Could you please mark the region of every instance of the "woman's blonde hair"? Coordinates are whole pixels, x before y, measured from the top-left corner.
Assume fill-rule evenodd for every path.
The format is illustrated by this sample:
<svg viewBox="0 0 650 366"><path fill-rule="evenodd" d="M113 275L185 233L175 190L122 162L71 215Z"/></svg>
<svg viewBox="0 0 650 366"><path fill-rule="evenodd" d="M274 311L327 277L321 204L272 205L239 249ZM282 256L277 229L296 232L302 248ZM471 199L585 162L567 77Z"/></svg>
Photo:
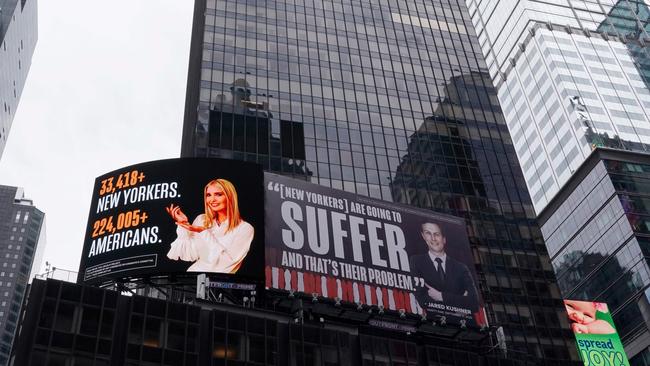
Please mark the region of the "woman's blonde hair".
<svg viewBox="0 0 650 366"><path fill-rule="evenodd" d="M228 227L225 232L228 232L238 226L242 220L239 212L237 192L234 186L230 181L223 179L216 179L207 183L204 189L204 205L205 209L204 226L206 229L212 227L215 217L208 205L206 199L208 186L217 185L222 188L226 198L226 210L228 222Z"/></svg>

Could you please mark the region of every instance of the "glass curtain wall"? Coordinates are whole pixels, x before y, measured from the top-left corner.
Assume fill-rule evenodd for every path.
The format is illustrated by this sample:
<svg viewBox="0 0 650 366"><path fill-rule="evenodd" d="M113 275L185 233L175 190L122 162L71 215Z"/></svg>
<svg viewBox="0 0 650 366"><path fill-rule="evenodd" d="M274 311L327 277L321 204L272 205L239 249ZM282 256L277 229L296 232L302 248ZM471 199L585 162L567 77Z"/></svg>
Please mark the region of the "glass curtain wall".
<svg viewBox="0 0 650 366"><path fill-rule="evenodd" d="M258 162L268 170L331 187L465 217L491 325L504 326L509 357L557 363L577 357L569 338L560 294L506 125L464 1L275 0L197 1L182 151L182 156L210 156Z"/></svg>

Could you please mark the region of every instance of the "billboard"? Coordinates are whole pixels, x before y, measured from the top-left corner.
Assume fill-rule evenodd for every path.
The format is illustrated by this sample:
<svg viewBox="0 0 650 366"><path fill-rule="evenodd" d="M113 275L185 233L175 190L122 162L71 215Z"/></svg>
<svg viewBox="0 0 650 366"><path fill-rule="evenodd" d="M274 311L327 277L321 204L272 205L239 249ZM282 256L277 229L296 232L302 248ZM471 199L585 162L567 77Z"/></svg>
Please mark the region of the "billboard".
<svg viewBox="0 0 650 366"><path fill-rule="evenodd" d="M464 219L373 199L272 174L265 174L266 198L266 286L270 288L299 291L352 302L381 306L387 309L401 310L412 313L445 316L448 321L465 321L467 325L485 326L483 303L477 288L477 280Z"/></svg>
<svg viewBox="0 0 650 366"><path fill-rule="evenodd" d="M259 165L229 160L199 158L161 160L129 166L98 177L95 182L79 272L79 281L83 283L100 283L104 281L137 276L177 274L197 272L222 274L255 280L262 280L264 261L264 217L261 209L264 198L262 169Z"/></svg>
<svg viewBox="0 0 650 366"><path fill-rule="evenodd" d="M628 366L630 365L623 346L618 335L610 312L606 303L586 301L564 300L564 304L571 323L571 328L574 333L579 353L584 365L617 365Z"/></svg>

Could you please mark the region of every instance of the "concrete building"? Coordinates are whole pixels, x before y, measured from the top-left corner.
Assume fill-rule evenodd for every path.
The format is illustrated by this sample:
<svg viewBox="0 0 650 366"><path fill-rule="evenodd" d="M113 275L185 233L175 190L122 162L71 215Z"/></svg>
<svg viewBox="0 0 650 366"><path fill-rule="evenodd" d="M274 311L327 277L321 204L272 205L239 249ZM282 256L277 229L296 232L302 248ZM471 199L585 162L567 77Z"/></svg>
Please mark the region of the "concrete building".
<svg viewBox="0 0 650 366"><path fill-rule="evenodd" d="M45 246L45 227L44 214L34 206L32 201L24 197L23 189L19 188L0 185L0 347L0 365L6 365L10 354L24 297L28 283L40 269L40 265Z"/></svg>

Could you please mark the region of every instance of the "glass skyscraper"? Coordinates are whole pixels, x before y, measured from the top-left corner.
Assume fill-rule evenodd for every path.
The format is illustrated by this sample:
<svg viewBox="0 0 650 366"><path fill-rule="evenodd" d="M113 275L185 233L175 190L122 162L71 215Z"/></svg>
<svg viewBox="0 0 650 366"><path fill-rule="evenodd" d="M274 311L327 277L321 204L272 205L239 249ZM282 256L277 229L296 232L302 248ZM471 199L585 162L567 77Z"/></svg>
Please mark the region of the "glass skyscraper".
<svg viewBox="0 0 650 366"><path fill-rule="evenodd" d="M650 193L646 170L650 137L650 49L649 2L642 0L594 0L522 1L466 0L467 4L500 101L519 161L537 213L563 295L569 298L608 302L629 356L635 365L650 365L650 322L648 318L648 295L650 272L644 216L643 196Z"/></svg>
<svg viewBox="0 0 650 366"><path fill-rule="evenodd" d="M650 139L650 91L648 87L650 64L647 47L650 41L648 21L648 2L641 0L567 0L549 2L532 0L513 2L490 0L467 0L483 51L503 109L535 208L541 211L595 147L602 146L635 151L647 152Z"/></svg>
<svg viewBox="0 0 650 366"><path fill-rule="evenodd" d="M592 300L609 303L618 332L634 366L650 365L649 333L650 323L650 271L648 265L650 254L650 208L647 196L650 180L650 155L618 150L598 148L577 170L567 184L540 214L539 220L557 276L560 288L566 298Z"/></svg>
<svg viewBox="0 0 650 366"><path fill-rule="evenodd" d="M37 39L37 0L0 0L0 137L0 158L4 149L27 75Z"/></svg>
<svg viewBox="0 0 650 366"><path fill-rule="evenodd" d="M182 147L182 156L218 157L257 162L267 170L334 188L465 217L490 325L503 326L508 358L537 364L565 364L577 358L554 275L513 145L467 7L463 1L329 0L197 0L195 8Z"/></svg>

